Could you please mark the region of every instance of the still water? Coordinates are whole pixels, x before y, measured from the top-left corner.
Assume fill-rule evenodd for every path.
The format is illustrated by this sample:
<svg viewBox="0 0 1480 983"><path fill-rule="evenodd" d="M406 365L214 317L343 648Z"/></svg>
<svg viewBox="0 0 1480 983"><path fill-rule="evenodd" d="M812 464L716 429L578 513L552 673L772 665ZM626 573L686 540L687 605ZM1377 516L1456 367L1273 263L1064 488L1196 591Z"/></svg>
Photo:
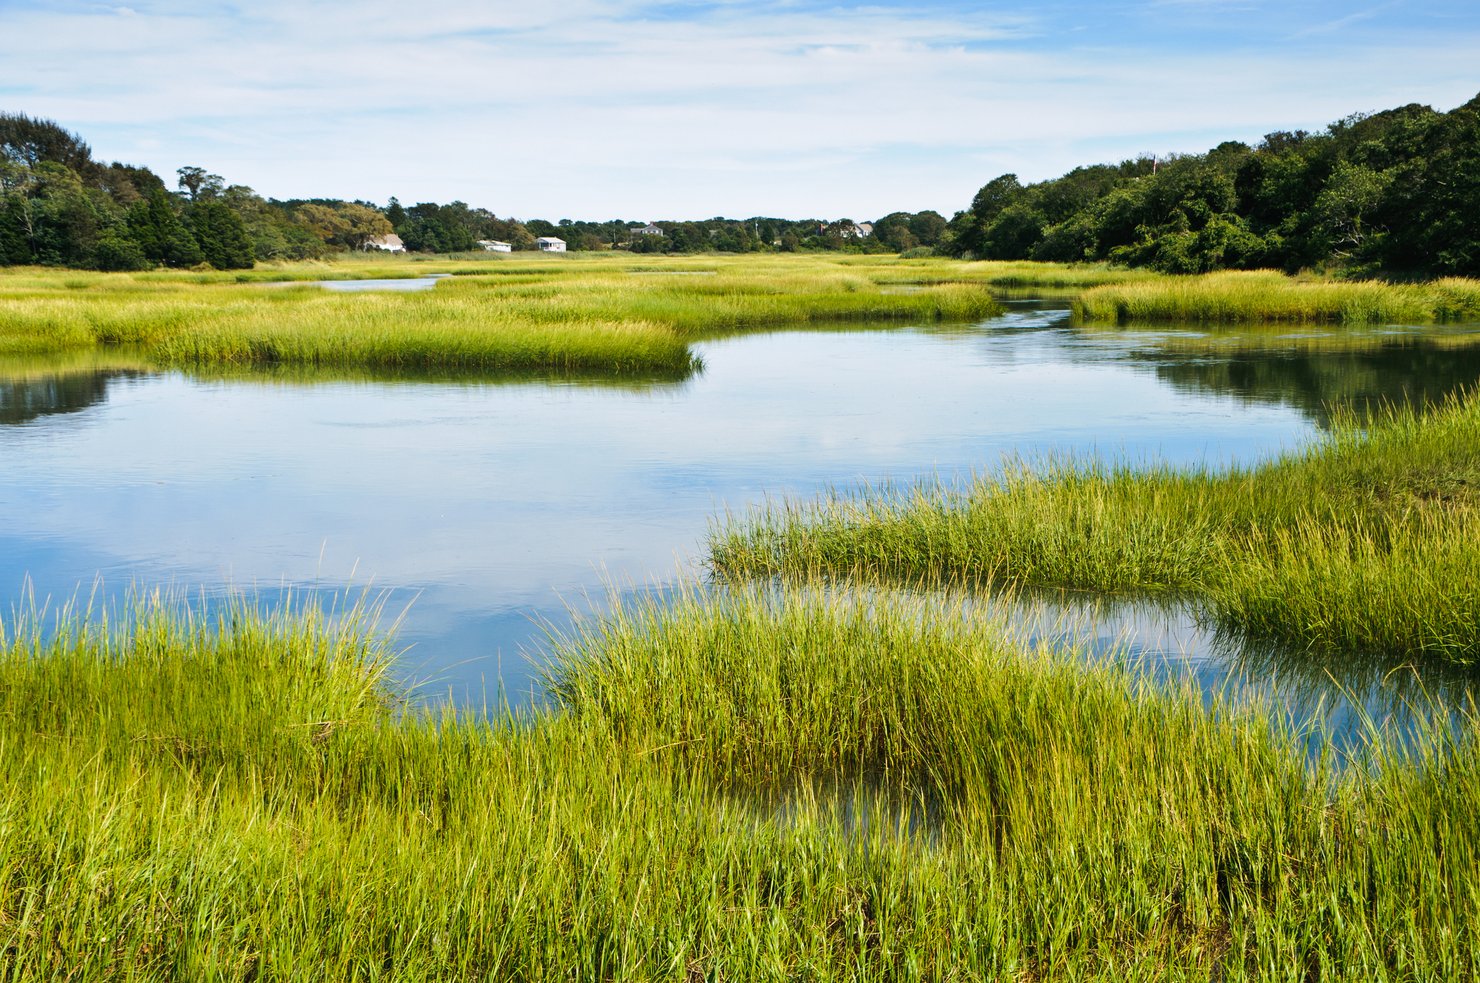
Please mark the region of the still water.
<svg viewBox="0 0 1480 983"><path fill-rule="evenodd" d="M0 619L33 587L37 596L64 599L95 585L114 597L137 585L204 590L337 590L349 585L391 591L391 609L411 604L401 632L403 674L428 693L462 701L529 700L548 625L566 623L568 608L605 605L608 592L660 587L702 567L706 531L714 517L777 499L869 484L964 480L1009 455L1080 454L1217 466L1256 461L1311 440L1327 422L1330 405L1437 399L1480 380L1480 348L1411 333L1380 334L1356 350L1299 334L1271 349L1208 348L1195 332L1077 330L1057 304L1021 301L1004 316L971 326L756 333L704 342L702 372L678 382L536 380L372 381L274 375L222 381L172 372L7 365L0 369ZM1315 701L1331 667L1287 664L1277 654L1242 652L1210 636L1186 610L1151 610L1070 605L1093 646L1123 648L1189 671L1213 689L1234 673L1285 678ZM1344 683L1362 690L1391 667L1346 667ZM1062 630L1062 610L1036 614L1045 630Z"/></svg>

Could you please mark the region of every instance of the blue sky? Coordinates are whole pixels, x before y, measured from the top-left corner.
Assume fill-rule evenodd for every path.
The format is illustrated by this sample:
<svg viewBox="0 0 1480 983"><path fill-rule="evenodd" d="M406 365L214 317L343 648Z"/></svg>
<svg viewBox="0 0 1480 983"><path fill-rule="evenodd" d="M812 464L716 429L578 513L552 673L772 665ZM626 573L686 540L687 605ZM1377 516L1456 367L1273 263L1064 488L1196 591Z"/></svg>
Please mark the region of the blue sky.
<svg viewBox="0 0 1480 983"><path fill-rule="evenodd" d="M1273 129L1318 129L1345 115L1418 101L1449 110L1480 92L1480 4L1448 0L1338 3L1315 0L1110 0L1106 2L867 4L796 2L573 0L558 3L265 0L237 2L0 0L0 109L51 117L86 138L99 158L144 164L169 177L184 164L197 164L269 196L464 201L520 218L647 219L764 215L868 219L896 209L955 212L990 178L1011 170L1027 181L1056 176L1075 166L1151 153L1197 152L1230 138L1254 141Z"/></svg>

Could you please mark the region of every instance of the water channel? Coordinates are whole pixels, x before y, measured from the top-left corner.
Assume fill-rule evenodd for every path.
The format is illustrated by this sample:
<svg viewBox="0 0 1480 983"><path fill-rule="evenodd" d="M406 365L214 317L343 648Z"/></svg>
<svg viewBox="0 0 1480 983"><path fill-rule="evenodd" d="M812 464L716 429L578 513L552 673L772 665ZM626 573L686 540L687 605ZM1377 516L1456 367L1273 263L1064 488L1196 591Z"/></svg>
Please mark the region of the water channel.
<svg viewBox="0 0 1480 983"><path fill-rule="evenodd" d="M1002 316L974 325L760 332L702 342L703 371L683 381L531 379L353 379L275 374L224 379L110 364L0 363L0 620L26 597L122 596L133 586L170 586L211 596L238 588L273 597L282 589L389 591L393 611L407 604L400 671L426 695L466 703L530 700L547 626L567 624L570 608L602 607L610 592L660 588L702 568L706 531L715 517L777 499L885 483L961 481L1014 455L1075 454L1220 467L1263 459L1316 438L1334 406L1435 400L1480 381L1480 327L1372 332L1355 346L1336 333L1296 332L1272 345L1209 345L1199 331L1076 329L1061 303L1023 298ZM1276 653L1250 653L1210 635L1186 609L1156 610L1085 602L1039 606L1022 615L1043 631L1072 631L1096 651L1118 651L1219 688L1235 676L1287 682L1292 706L1330 702L1337 683L1382 706L1392 667L1314 665ZM1452 674L1422 681L1439 690L1469 689L1470 679Z"/></svg>

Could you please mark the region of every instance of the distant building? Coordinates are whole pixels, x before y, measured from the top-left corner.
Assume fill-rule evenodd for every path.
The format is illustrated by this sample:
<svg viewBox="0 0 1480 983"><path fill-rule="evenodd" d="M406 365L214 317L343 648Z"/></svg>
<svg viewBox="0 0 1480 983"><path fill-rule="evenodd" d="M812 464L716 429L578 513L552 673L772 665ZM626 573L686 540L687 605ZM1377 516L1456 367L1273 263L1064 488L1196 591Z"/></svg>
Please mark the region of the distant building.
<svg viewBox="0 0 1480 983"><path fill-rule="evenodd" d="M844 238L860 238L871 237L873 230L873 226L870 222L850 224L839 229L839 234Z"/></svg>
<svg viewBox="0 0 1480 983"><path fill-rule="evenodd" d="M507 253L512 251L512 247L510 243L496 240L478 240L477 245L485 251L502 252Z"/></svg>
<svg viewBox="0 0 1480 983"><path fill-rule="evenodd" d="M628 231L633 235L657 235L661 236L665 234L663 229L650 223L646 225L638 227L631 227Z"/></svg>
<svg viewBox="0 0 1480 983"><path fill-rule="evenodd" d="M372 237L366 240L362 248L367 251L372 250L378 250L390 252L406 252L406 247L398 235L393 233L385 235Z"/></svg>
<svg viewBox="0 0 1480 983"><path fill-rule="evenodd" d="M566 244L565 240L555 237L539 237L535 241L537 247L540 251L551 252L566 252Z"/></svg>

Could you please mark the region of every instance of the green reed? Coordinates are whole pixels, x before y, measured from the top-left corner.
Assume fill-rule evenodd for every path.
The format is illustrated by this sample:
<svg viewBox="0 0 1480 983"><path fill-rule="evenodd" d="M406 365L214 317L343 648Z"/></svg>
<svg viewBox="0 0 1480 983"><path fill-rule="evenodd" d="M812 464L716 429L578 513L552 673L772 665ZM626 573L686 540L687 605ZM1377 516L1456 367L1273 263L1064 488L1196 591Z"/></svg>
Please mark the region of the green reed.
<svg viewBox="0 0 1480 983"><path fill-rule="evenodd" d="M1476 850L1480 789L1475 748L1437 728L1407 757L1375 744L1371 760L1340 773L1306 762L1290 734L1268 729L1260 710L1152 684L1130 670L1028 646L986 613L885 596L686 591L667 607L638 601L578 627L552 653L550 705L521 714L421 710L386 687L389 638L375 629L375 604L349 603L337 611L290 603L275 614L244 600L205 613L153 596L126 610L19 615L0 630L0 966L6 979L757 979L964 978L1105 979L1432 978L1472 975L1480 965Z"/></svg>
<svg viewBox="0 0 1480 983"><path fill-rule="evenodd" d="M1113 592L1190 594L1227 626L1308 647L1337 651L1352 647L1468 663L1480 656L1480 619L1473 591L1480 549L1474 518L1480 501L1480 401L1470 397L1427 415L1410 408L1389 410L1365 427L1345 416L1326 440L1260 466L1219 471L1085 461L1013 462L962 487L925 486L877 493L835 494L815 503L781 503L717 526L711 534L712 563L726 577L830 575L931 583L971 581Z"/></svg>
<svg viewBox="0 0 1480 983"><path fill-rule="evenodd" d="M1337 281L1306 277L1290 277L1274 271L1230 271L1196 276L1163 277L1130 283L1105 285L1085 290L1074 303L1075 315L1084 321L1128 324L1154 322L1229 323L1268 323L1407 324L1449 320L1480 320L1480 281L1451 278L1423 284L1396 284L1373 281Z"/></svg>
<svg viewBox="0 0 1480 983"><path fill-rule="evenodd" d="M240 274L181 272L103 274L15 269L0 275L0 356L131 346L165 365L297 365L338 368L498 371L529 370L688 373L698 364L687 343L701 336L764 327L847 321L953 321L979 319L1001 310L981 282L927 282L929 265L876 259L870 264L847 264L814 257L714 257L698 268L691 262L602 256L588 258L426 262L357 258L340 263L267 268ZM424 292L328 293L307 280L412 276L434 271L459 274ZM894 288L901 278L916 285L907 292Z"/></svg>

